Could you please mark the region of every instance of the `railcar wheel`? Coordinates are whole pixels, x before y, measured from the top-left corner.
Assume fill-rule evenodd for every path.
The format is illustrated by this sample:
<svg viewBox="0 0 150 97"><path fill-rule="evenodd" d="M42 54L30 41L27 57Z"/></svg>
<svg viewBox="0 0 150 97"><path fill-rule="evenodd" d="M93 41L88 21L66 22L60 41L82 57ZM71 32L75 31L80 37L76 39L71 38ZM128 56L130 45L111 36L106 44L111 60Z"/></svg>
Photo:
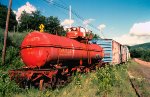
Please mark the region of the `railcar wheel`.
<svg viewBox="0 0 150 97"><path fill-rule="evenodd" d="M19 84L19 86L25 89L28 88L26 89L30 88L31 84L30 81L29 81L26 79L22 80Z"/></svg>
<svg viewBox="0 0 150 97"><path fill-rule="evenodd" d="M50 81L51 84L50 85L52 89L56 88L56 83L57 81L55 76L51 78L51 83Z"/></svg>

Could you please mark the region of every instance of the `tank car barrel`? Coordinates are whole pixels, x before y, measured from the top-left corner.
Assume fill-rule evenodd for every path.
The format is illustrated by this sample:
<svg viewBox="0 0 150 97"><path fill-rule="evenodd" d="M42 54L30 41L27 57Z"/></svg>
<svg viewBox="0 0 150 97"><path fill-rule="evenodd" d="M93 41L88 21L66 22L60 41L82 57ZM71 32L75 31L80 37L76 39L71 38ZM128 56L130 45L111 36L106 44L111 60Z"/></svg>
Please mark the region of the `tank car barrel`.
<svg viewBox="0 0 150 97"><path fill-rule="evenodd" d="M28 66L26 67L32 68L41 67L45 65L46 63L51 62L56 62L58 59L62 61L65 60L79 60L81 59L86 60L90 58L91 59L99 58L97 57L103 58L104 54L103 53L103 49L99 46L95 44L88 44L82 43L76 40L67 38L65 37L58 36L46 33L34 32L32 32L28 34L23 41L21 47L21 55L23 62Z"/></svg>

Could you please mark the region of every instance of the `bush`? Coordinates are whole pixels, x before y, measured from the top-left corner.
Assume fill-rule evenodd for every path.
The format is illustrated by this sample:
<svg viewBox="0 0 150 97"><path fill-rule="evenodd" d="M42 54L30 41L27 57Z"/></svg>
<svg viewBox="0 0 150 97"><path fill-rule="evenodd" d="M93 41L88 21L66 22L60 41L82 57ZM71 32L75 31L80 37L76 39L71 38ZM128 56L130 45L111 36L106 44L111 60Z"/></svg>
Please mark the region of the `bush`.
<svg viewBox="0 0 150 97"><path fill-rule="evenodd" d="M150 50L145 50L141 57L141 59L146 61L150 62Z"/></svg>
<svg viewBox="0 0 150 97"><path fill-rule="evenodd" d="M96 76L97 74L98 82L99 91L97 92L106 94L112 91L112 87L120 87L122 83L122 80L124 79L121 79L125 76L126 68L128 67L124 66L114 66L106 65L108 66L103 67L98 70Z"/></svg>
<svg viewBox="0 0 150 97"><path fill-rule="evenodd" d="M0 44L1 46L4 42L4 30L0 28ZM12 45L12 41L10 37L8 35L7 40L7 46L8 46Z"/></svg>
<svg viewBox="0 0 150 97"><path fill-rule="evenodd" d="M11 45L17 48L19 48L21 44L21 43L26 35L27 35L27 32L23 32L25 33L10 33L9 35L11 42L12 40Z"/></svg>
<svg viewBox="0 0 150 97"><path fill-rule="evenodd" d="M133 58L139 58L145 61L149 61L150 63L150 49L136 48L138 49L131 49L130 51L132 59Z"/></svg>
<svg viewBox="0 0 150 97"><path fill-rule="evenodd" d="M21 48L19 48L23 39L27 33L8 33L7 42L6 54L5 59L5 64L6 64L3 69L6 68L4 69L8 68L6 69L15 68L22 66L24 64L20 61L19 50ZM0 30L0 52L2 52L3 48L3 44L4 36L3 31L5 30L1 29ZM2 63L2 59L0 59L0 63ZM2 56L2 53L0 53L0 56Z"/></svg>
<svg viewBox="0 0 150 97"><path fill-rule="evenodd" d="M7 73L3 73L3 71L0 71L0 96L3 97L11 97L12 94L21 92L23 90L17 86L19 85L16 85L16 83L12 81L10 81L10 78L9 78Z"/></svg>
<svg viewBox="0 0 150 97"><path fill-rule="evenodd" d="M5 59L5 66L4 64L3 69L8 69L6 70L10 69L14 69L19 68L24 65L23 64L23 63L20 59L19 53L19 49L12 46L11 46L7 47L7 49ZM2 51L3 47L3 45L0 45L0 51ZM1 62L2 64L2 59L0 59L0 64ZM1 54L0 54L1 56L3 55ZM3 66L1 64L0 65Z"/></svg>
<svg viewBox="0 0 150 97"><path fill-rule="evenodd" d="M7 40L7 47L5 59L5 65L3 66L0 64L0 93L0 97L11 97L12 95L12 94L21 92L22 91L14 81L11 81L8 75L8 70L13 69L19 68L23 66L23 62L20 60L19 51L19 47L24 36L23 36L20 34L15 34L11 33L11 36L9 33ZM3 42L4 38L2 37L4 37L2 32L4 31L1 28L0 30L0 52L2 52L3 46ZM2 62L2 59L0 59L0 63L3 63ZM2 53L0 53L0 56L2 56Z"/></svg>

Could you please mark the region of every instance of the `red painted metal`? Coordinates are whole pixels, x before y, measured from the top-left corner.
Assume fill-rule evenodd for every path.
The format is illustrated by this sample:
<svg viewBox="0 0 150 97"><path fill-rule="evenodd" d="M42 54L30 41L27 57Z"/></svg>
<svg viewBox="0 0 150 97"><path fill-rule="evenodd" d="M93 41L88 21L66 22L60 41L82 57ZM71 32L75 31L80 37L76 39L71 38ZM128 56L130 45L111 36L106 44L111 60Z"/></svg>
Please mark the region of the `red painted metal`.
<svg viewBox="0 0 150 97"><path fill-rule="evenodd" d="M92 33L91 32L93 31L88 30L88 32L85 28L81 27L72 27L70 28L69 28L67 33L66 36L68 38L79 38L91 40L93 37Z"/></svg>
<svg viewBox="0 0 150 97"><path fill-rule="evenodd" d="M66 35L66 37L71 38L76 38L80 37L85 38L86 36L86 29L81 27L71 27L71 28L67 30L69 30Z"/></svg>
<svg viewBox="0 0 150 97"><path fill-rule="evenodd" d="M37 76L33 79L31 80L33 81L37 80L39 78L44 75L45 76L49 78L51 78L55 75L57 74L58 70L52 70L48 69L38 70L28 69L26 70L22 69L18 70L20 69L16 70L13 70L9 71L10 78L16 77L23 78L30 80L33 75L36 74Z"/></svg>
<svg viewBox="0 0 150 97"><path fill-rule="evenodd" d="M90 61L99 57L102 58L104 57L104 53L102 48L99 46L95 44L91 44L81 43L73 39L71 39L64 37L50 34L46 33L42 33L37 31L35 31L28 34L23 41L21 45L21 57L23 61L26 65L28 68L32 68L44 66L46 62L58 62L59 59L60 61L67 60L76 60L80 61L81 59L85 60L89 60L89 62L92 62Z"/></svg>

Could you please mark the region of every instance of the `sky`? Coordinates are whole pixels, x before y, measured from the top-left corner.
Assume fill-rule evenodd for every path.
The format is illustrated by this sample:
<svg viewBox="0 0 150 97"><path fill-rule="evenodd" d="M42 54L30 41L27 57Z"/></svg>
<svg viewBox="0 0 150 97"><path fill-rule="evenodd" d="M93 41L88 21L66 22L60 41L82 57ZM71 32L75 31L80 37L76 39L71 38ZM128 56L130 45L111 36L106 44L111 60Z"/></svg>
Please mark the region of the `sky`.
<svg viewBox="0 0 150 97"><path fill-rule="evenodd" d="M51 16L55 16L59 18L61 22L61 24L65 27L69 27L70 23L73 26L81 26L91 30L96 34L103 38L110 38L115 40L123 44L128 45L132 45L150 42L150 0L11 0L13 1L12 6L13 11L16 13L17 19L20 17L22 11L26 10L29 14L33 11L40 10L42 15L47 16L45 17ZM69 19L69 11L64 8L69 8L69 5L71 5L72 11L72 17L70 21ZM9 0L0 0L0 3L7 5ZM47 2L45 1L49 1L49 3Z"/></svg>

